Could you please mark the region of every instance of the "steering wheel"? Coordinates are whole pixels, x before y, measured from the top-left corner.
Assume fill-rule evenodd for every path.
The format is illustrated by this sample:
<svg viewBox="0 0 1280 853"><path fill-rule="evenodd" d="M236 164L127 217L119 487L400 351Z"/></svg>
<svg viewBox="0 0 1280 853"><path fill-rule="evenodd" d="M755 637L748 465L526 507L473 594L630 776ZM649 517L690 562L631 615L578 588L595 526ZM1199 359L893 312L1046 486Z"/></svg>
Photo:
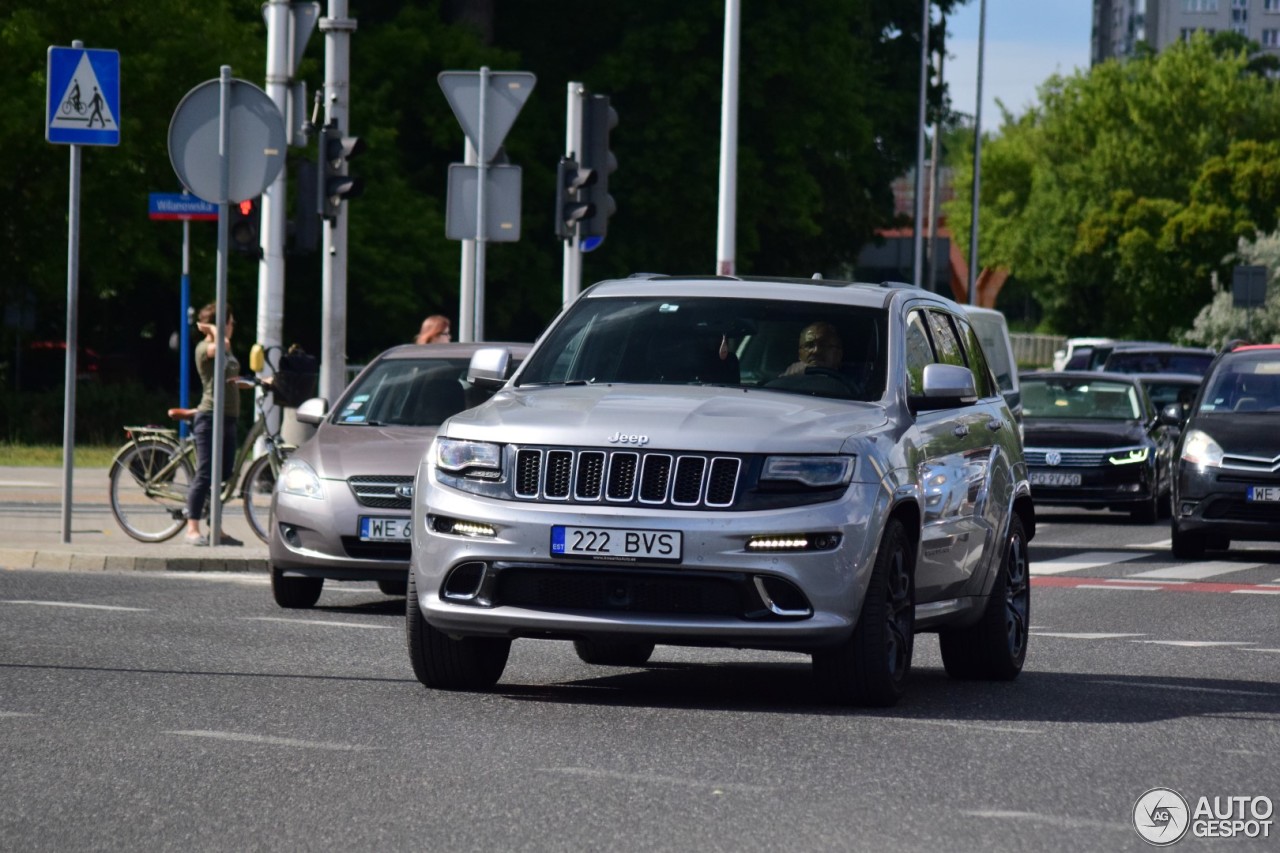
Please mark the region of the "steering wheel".
<svg viewBox="0 0 1280 853"><path fill-rule="evenodd" d="M805 376L820 376L827 377L836 381L849 391L850 396L856 399L861 397L862 389L855 384L851 378L838 370L820 366L807 366L804 371Z"/></svg>

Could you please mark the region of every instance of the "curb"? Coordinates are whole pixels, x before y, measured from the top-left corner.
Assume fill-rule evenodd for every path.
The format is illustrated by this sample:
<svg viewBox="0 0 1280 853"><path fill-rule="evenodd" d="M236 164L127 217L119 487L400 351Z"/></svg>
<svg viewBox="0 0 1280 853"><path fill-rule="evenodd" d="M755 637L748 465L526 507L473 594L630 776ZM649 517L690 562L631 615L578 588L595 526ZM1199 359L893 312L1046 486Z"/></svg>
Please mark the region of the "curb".
<svg viewBox="0 0 1280 853"><path fill-rule="evenodd" d="M231 551L230 547L214 547L207 556L133 555L114 553L94 553L81 550L0 548L0 567L8 569L25 569L59 571L146 571L157 572L172 571L195 572L254 572L265 573L269 571L268 558L261 556L223 556L217 551Z"/></svg>

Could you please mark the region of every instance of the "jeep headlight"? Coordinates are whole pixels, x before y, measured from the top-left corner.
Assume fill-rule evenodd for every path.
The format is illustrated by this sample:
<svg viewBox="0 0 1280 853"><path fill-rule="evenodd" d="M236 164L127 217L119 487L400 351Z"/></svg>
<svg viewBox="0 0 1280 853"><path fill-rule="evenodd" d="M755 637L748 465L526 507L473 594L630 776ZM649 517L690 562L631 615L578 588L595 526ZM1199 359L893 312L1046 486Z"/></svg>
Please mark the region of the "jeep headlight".
<svg viewBox="0 0 1280 853"><path fill-rule="evenodd" d="M1193 464L1214 467L1220 467L1223 459L1223 451L1219 444L1206 433L1197 429L1187 431L1181 456L1182 460Z"/></svg>
<svg viewBox="0 0 1280 853"><path fill-rule="evenodd" d="M497 479L501 476L502 464L502 446L494 443L444 438L437 438L435 445L435 462L437 467L452 474L477 477L488 480Z"/></svg>
<svg viewBox="0 0 1280 853"><path fill-rule="evenodd" d="M836 487L848 484L852 478L855 461L854 456L771 456L765 458L760 478L761 482L772 481L782 481L798 483L807 487L818 488Z"/></svg>
<svg viewBox="0 0 1280 853"><path fill-rule="evenodd" d="M1114 465L1123 465L1143 462L1148 459L1150 451L1149 447L1139 447L1125 450L1109 457L1109 462Z"/></svg>
<svg viewBox="0 0 1280 853"><path fill-rule="evenodd" d="M278 488L281 493L314 499L323 500L325 496L322 484L314 469L307 463L301 459L289 458L285 462L280 471Z"/></svg>

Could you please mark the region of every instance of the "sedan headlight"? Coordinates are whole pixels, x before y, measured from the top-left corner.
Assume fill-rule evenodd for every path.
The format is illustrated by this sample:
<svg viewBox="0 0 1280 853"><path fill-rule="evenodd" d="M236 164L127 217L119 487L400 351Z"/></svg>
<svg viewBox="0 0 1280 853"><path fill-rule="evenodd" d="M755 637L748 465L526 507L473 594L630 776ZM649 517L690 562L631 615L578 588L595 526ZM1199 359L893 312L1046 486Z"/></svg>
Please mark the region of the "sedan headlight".
<svg viewBox="0 0 1280 853"><path fill-rule="evenodd" d="M1223 451L1219 444L1206 433L1197 429L1191 429L1186 434L1181 457L1185 461L1193 464L1214 467L1220 467L1223 459Z"/></svg>
<svg viewBox="0 0 1280 853"><path fill-rule="evenodd" d="M1139 447L1125 450L1109 457L1109 462L1114 465L1121 465L1145 462L1148 458L1150 454L1150 448L1146 447Z"/></svg>
<svg viewBox="0 0 1280 853"><path fill-rule="evenodd" d="M278 488L281 493L321 500L325 497L322 484L314 469L307 463L301 459L291 458L286 460L280 471Z"/></svg>
<svg viewBox="0 0 1280 853"><path fill-rule="evenodd" d="M502 467L502 446L494 443L442 438L437 438L435 445L435 460L437 467L452 474L470 476L490 480L501 478Z"/></svg>
<svg viewBox="0 0 1280 853"><path fill-rule="evenodd" d="M854 456L770 456L765 459L760 477L760 481L790 481L814 488L834 487L849 484L853 474L855 461Z"/></svg>

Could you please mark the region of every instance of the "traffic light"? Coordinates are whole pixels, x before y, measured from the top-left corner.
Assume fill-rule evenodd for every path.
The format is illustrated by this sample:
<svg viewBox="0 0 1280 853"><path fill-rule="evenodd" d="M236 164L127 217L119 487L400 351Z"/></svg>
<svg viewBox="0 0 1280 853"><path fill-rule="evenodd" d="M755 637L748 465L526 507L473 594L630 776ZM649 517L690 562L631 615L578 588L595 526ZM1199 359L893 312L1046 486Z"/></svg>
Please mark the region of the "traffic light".
<svg viewBox="0 0 1280 853"><path fill-rule="evenodd" d="M240 253L252 255L260 259L262 255L260 244L261 197L256 197L228 205L229 214L228 237L230 246Z"/></svg>
<svg viewBox="0 0 1280 853"><path fill-rule="evenodd" d="M618 122L617 112L610 106L610 97L603 95L592 95L585 98L583 106L582 134L579 155L582 168L591 171L591 178L584 184L579 196L590 209L581 220L579 236L604 238L607 231L607 220L616 210L616 205L608 190L609 175L617 168L617 162L610 148L609 134Z"/></svg>
<svg viewBox="0 0 1280 853"><path fill-rule="evenodd" d="M357 197L362 194L364 183L362 179L347 174L348 160L364 151L367 146L363 139L343 136L336 123L332 121L321 129L319 140L319 169L317 210L322 217L331 220L336 219L341 203L346 199Z"/></svg>
<svg viewBox="0 0 1280 853"><path fill-rule="evenodd" d="M557 169L556 218L555 229L556 236L563 240L571 239L577 232L578 222L590 213L589 205L581 200L582 188L593 179L592 172L579 168L578 161L562 156Z"/></svg>
<svg viewBox="0 0 1280 853"><path fill-rule="evenodd" d="M293 253L302 254L314 252L319 247L320 217L316 209L316 201L318 197L317 182L317 165L307 160L302 160L297 164L295 177L296 193L293 218L287 225L292 242Z"/></svg>

